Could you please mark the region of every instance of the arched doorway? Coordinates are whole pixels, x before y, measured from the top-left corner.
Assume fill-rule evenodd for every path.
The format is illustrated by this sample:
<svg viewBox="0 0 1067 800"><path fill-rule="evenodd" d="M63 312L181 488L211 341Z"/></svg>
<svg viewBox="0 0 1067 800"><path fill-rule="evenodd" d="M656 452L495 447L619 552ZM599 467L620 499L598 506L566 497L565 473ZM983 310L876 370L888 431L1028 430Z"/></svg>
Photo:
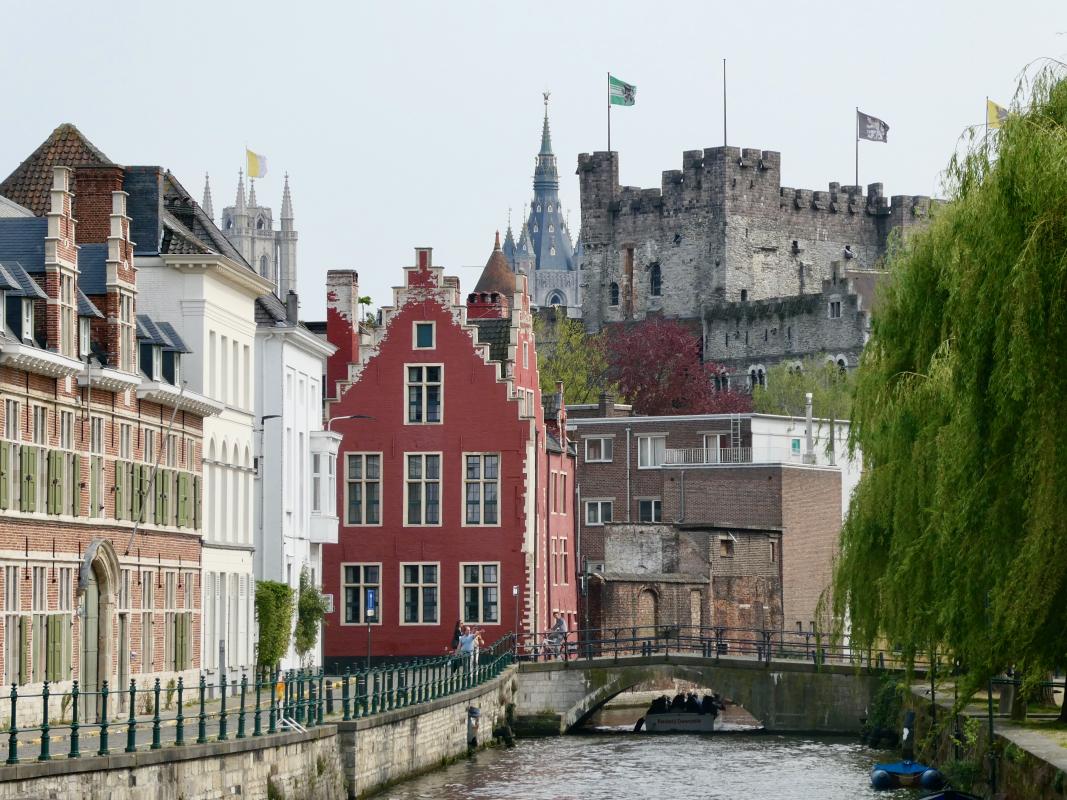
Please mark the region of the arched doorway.
<svg viewBox="0 0 1067 800"><path fill-rule="evenodd" d="M657 623L657 598L656 594L653 590L645 588L638 594L635 612L635 626L639 628L652 629ZM644 630L641 635L649 635L652 630Z"/></svg>
<svg viewBox="0 0 1067 800"><path fill-rule="evenodd" d="M119 574L118 560L113 546L109 540L95 539L87 549L80 569L78 586L82 624L80 653L79 688L84 699L82 709L86 719L94 719L99 716L100 704L99 694L105 681L109 681L109 693L121 693L122 687L111 685L112 641L112 620L114 605L114 593Z"/></svg>

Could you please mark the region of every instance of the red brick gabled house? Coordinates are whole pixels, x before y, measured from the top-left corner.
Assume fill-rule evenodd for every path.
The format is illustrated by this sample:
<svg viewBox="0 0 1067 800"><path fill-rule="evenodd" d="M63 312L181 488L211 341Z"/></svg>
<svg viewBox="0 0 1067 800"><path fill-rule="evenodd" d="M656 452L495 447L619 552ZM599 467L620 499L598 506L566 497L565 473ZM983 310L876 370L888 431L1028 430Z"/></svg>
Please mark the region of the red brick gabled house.
<svg viewBox="0 0 1067 800"><path fill-rule="evenodd" d="M574 554L573 503L560 504L554 492L573 486L574 458L565 433L565 413L557 399L547 424L540 394L530 303L524 278L509 270L498 243L474 292L463 299L457 279L444 276L428 248L416 248L416 265L404 269L404 285L394 289L394 306L382 309L382 321L361 348L350 325L327 325L339 352L359 355L344 368L345 378L327 392L332 429L344 434L339 454L338 497L340 524L338 543L324 547L323 586L336 599L325 630L324 659L328 667L359 663L367 657L369 623L373 658L441 655L450 644L456 620L482 628L489 643L513 631L547 630L555 610L576 621L577 601L573 559L562 559L560 553ZM356 309L334 307L359 295L338 272L330 277L330 320L357 319ZM376 614L367 614L372 599Z"/></svg>

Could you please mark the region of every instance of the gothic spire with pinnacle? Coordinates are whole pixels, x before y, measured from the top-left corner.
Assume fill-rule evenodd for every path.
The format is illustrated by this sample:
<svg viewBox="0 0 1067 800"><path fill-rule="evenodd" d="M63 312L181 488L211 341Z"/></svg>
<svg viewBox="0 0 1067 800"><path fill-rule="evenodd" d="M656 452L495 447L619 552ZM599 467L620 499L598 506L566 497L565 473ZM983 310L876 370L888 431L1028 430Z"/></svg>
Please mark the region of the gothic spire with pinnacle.
<svg viewBox="0 0 1067 800"><path fill-rule="evenodd" d="M239 179L237 189L235 208L235 212L238 214L244 214L246 210L246 203L245 188L243 178L243 170L239 170Z"/></svg>
<svg viewBox="0 0 1067 800"><path fill-rule="evenodd" d="M549 90L543 93L545 110L543 124L542 140L539 155L552 155L552 151L548 113L548 105L550 94Z"/></svg>
<svg viewBox="0 0 1067 800"><path fill-rule="evenodd" d="M249 208L253 208L257 207L257 201L255 192L254 177L250 181L250 186L248 204Z"/></svg>
<svg viewBox="0 0 1067 800"><path fill-rule="evenodd" d="M205 172L205 184L203 198L202 208L206 215L213 220L214 219L212 199L209 178L209 174Z"/></svg>
<svg viewBox="0 0 1067 800"><path fill-rule="evenodd" d="M539 190L547 190L553 192L558 191L559 182L555 156L552 151L548 114L549 91L545 91L543 95L545 108L541 147L536 159L534 182L535 195Z"/></svg>
<svg viewBox="0 0 1067 800"><path fill-rule="evenodd" d="M288 180L288 173L285 173L281 211L281 220L293 220L293 215L290 190Z"/></svg>

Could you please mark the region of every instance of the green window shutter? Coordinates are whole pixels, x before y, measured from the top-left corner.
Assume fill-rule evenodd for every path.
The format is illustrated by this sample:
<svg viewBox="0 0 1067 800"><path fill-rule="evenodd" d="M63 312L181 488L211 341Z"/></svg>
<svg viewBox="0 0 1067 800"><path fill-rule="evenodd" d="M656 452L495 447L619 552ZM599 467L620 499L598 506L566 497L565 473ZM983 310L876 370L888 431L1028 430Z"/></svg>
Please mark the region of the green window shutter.
<svg viewBox="0 0 1067 800"><path fill-rule="evenodd" d="M142 503L141 468L140 464L134 463L129 465L130 473L130 478L131 496L130 500L131 506L131 519L136 522L140 519Z"/></svg>
<svg viewBox="0 0 1067 800"><path fill-rule="evenodd" d="M73 516L79 516L81 512L81 456L75 452L72 458L72 472L69 484L72 498L71 508Z"/></svg>
<svg viewBox="0 0 1067 800"><path fill-rule="evenodd" d="M178 473L177 525L185 528L188 524L187 510L188 512L187 497L187 475L184 473Z"/></svg>
<svg viewBox="0 0 1067 800"><path fill-rule="evenodd" d="M113 462L114 488L113 496L114 500L114 518L118 520L123 519L123 503L124 499L123 488L123 484L127 466L125 462L119 461Z"/></svg>
<svg viewBox="0 0 1067 800"><path fill-rule="evenodd" d="M174 670L181 669L181 665L184 657L184 614L175 614L174 619Z"/></svg>
<svg viewBox="0 0 1067 800"><path fill-rule="evenodd" d="M95 507L97 502L98 492L98 472L97 465L102 459L98 456L92 456L89 460L89 486L87 512L88 517L96 517L99 513L99 509Z"/></svg>
<svg viewBox="0 0 1067 800"><path fill-rule="evenodd" d="M5 441L0 441L0 509L8 509L10 500L9 493L9 475L8 462L11 452L11 444Z"/></svg>
<svg viewBox="0 0 1067 800"><path fill-rule="evenodd" d="M154 522L157 524L162 524L164 507L164 490L163 485L164 471L156 468L154 485L155 497Z"/></svg>
<svg viewBox="0 0 1067 800"><path fill-rule="evenodd" d="M57 514L56 506L57 490L59 479L57 457L58 453L54 451L48 451L47 474L47 505L46 512L49 514Z"/></svg>
<svg viewBox="0 0 1067 800"><path fill-rule="evenodd" d="M37 491L37 477L38 461L40 454L40 449L35 447L24 447L23 452L26 457L25 460L24 474L29 476L25 482L26 488L22 498L24 510L30 512L36 511Z"/></svg>
<svg viewBox="0 0 1067 800"><path fill-rule="evenodd" d="M19 658L19 668L18 683L21 684L28 682L29 672L29 663L30 637L31 618L28 616L19 616L19 635L20 639Z"/></svg>
<svg viewBox="0 0 1067 800"><path fill-rule="evenodd" d="M27 506L28 502L27 496L31 491L31 487L29 465L31 447L23 445L20 452L21 485L21 489L19 501L19 510L24 512L28 510Z"/></svg>
<svg viewBox="0 0 1067 800"><path fill-rule="evenodd" d="M192 509L193 523L193 527L198 530L201 528L201 480L200 476L193 476L193 504Z"/></svg>
<svg viewBox="0 0 1067 800"><path fill-rule="evenodd" d="M60 633L58 624L59 616L49 614L46 618L46 653L45 678L49 681L57 681L60 653L59 642Z"/></svg>

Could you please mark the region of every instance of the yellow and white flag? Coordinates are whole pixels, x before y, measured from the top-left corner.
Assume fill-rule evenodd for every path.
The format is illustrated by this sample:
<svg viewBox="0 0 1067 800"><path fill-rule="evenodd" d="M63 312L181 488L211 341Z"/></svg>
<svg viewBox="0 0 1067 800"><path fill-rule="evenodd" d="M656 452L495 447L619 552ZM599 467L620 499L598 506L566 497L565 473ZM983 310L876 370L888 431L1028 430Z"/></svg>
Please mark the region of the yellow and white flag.
<svg viewBox="0 0 1067 800"><path fill-rule="evenodd" d="M256 153L246 148L247 176L250 178L262 178L266 176L267 172L267 160L265 156Z"/></svg>
<svg viewBox="0 0 1067 800"><path fill-rule="evenodd" d="M987 98L987 124L989 128L1000 129L1009 116L1009 110L992 101Z"/></svg>

